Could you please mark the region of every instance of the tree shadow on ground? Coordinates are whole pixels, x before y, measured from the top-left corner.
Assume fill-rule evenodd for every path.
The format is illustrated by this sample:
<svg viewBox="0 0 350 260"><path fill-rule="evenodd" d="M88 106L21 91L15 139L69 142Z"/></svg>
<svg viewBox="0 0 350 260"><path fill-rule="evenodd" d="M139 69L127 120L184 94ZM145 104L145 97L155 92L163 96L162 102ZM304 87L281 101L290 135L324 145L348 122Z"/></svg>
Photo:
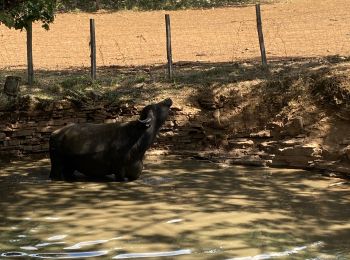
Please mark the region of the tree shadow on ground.
<svg viewBox="0 0 350 260"><path fill-rule="evenodd" d="M327 73L331 67L348 62L350 58L334 56L315 58L310 57L270 60L269 65L269 70L264 70L256 59L237 62L218 62L214 63L192 62L178 62L174 64L174 77L172 81L167 80L166 65L157 65L130 67L119 66L99 67L96 81L91 81L88 68L76 68L52 71L36 69L36 83L32 88L25 85L21 86L21 96L30 95L40 103L50 102L65 99L80 104L95 104L99 101L122 102L126 100L138 103L156 99L161 95L180 96L183 102L194 100L183 95L184 89L189 89L198 93L209 93L217 91L216 89L225 88L225 85L251 81L255 84L260 81L288 79L296 80L303 76L317 75L321 77ZM0 84L4 84L6 75L14 75L22 77L24 84L26 77L26 70L2 70L0 74ZM3 101L1 97L0 103Z"/></svg>

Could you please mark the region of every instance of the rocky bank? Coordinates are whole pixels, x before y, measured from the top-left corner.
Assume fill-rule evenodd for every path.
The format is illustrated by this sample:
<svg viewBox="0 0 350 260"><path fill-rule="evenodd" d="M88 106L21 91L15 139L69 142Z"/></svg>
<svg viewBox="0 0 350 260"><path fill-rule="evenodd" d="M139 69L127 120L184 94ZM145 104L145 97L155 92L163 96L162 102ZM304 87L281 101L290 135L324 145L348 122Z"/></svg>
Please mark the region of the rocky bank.
<svg viewBox="0 0 350 260"><path fill-rule="evenodd" d="M162 99L165 95L173 98L174 102L170 117L161 131L157 140L148 154L174 154L208 159L233 164L279 167L288 167L320 170L331 173L339 173L350 177L350 85L348 69L340 70L337 63L337 69L322 68L316 71L309 71L301 75L290 71L282 75L272 70L266 78L254 77L245 80L241 79L223 83L218 80L207 82L203 88L193 88L192 94L185 93L186 97L169 93L154 96L152 100ZM107 122L126 121L136 119L140 110L150 101L125 101L112 104L103 100L77 105L67 100L38 103L33 109L30 98L21 97L12 108L0 109L0 153L1 159L48 153L48 140L51 132L69 123L92 122L98 123ZM154 88L155 82L145 83L139 87L146 91L150 83ZM341 64L342 68L348 68L347 64ZM171 87L175 83L163 83Z"/></svg>

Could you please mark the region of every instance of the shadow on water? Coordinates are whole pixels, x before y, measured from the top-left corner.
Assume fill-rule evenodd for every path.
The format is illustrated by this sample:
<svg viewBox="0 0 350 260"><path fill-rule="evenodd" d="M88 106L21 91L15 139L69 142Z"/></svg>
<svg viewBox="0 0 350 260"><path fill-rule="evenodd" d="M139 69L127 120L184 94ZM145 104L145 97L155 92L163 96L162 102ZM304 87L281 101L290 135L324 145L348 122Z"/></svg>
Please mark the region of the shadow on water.
<svg viewBox="0 0 350 260"><path fill-rule="evenodd" d="M180 160L166 160L146 161L146 168L142 177L138 181L126 183L106 182L52 182L47 179L50 164L46 158L42 160L14 162L1 166L0 183L0 205L2 210L0 226L0 254L5 257L16 252L33 257L48 257L52 254L56 254L56 258L84 258L105 255L119 259L128 258L171 256L176 258L223 259L238 257L262 255L262 260L265 253L270 253L270 258L292 254L305 257L317 257L321 255L350 257L347 242L350 236L350 227L347 222L350 216L350 188L346 185L338 185L338 181L311 172L293 170L235 167L228 167L202 161Z"/></svg>

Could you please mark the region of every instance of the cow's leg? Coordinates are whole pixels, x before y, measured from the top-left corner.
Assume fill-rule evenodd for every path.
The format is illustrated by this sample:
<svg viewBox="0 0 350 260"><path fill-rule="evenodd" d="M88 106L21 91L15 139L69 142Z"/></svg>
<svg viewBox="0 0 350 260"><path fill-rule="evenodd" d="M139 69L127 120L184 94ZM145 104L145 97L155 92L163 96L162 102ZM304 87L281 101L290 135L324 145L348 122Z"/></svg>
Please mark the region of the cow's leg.
<svg viewBox="0 0 350 260"><path fill-rule="evenodd" d="M62 180L64 179L63 172L63 168L64 166L62 158L56 153L54 151L50 151L51 169L50 173L49 178L53 180Z"/></svg>
<svg viewBox="0 0 350 260"><path fill-rule="evenodd" d="M125 177L130 181L132 181L138 179L142 172L143 167L143 163L140 159L140 161L136 161L126 167L125 168Z"/></svg>
<svg viewBox="0 0 350 260"><path fill-rule="evenodd" d="M75 176L74 175L74 171L75 171L74 167L70 164L66 162L66 163L63 168L63 172L64 180L68 181L72 181L76 180Z"/></svg>
<svg viewBox="0 0 350 260"><path fill-rule="evenodd" d="M143 167L143 163L140 159L140 161L131 162L129 165L125 166L118 170L118 171L115 175L115 181L121 182L126 181L126 178L128 181L132 181L138 179L141 174Z"/></svg>
<svg viewBox="0 0 350 260"><path fill-rule="evenodd" d="M55 180L62 180L71 181L75 180L73 173L74 173L74 169L71 164L56 152L54 151L50 151L51 166L50 179Z"/></svg>
<svg viewBox="0 0 350 260"><path fill-rule="evenodd" d="M118 182L122 182L126 181L125 178L125 169L124 167L120 169L114 174L115 178L115 181Z"/></svg>

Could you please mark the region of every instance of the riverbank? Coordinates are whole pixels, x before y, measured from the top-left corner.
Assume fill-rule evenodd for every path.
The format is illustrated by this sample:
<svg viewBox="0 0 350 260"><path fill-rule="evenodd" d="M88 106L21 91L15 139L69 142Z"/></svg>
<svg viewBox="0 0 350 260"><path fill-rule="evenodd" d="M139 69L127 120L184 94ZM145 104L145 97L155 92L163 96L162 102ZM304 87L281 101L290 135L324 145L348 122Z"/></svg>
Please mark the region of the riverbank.
<svg viewBox="0 0 350 260"><path fill-rule="evenodd" d="M350 83L350 63L347 57L334 56L320 59L306 59L270 62L269 71L261 69L257 62L251 61L236 63L175 63L176 74L174 81L168 82L164 77L164 67L109 67L99 70L100 80L92 83L78 74L61 72L56 77L48 72L42 72L42 82L47 82L35 91L23 85L17 98L9 98L2 92L0 110L0 158L28 156L34 154L46 154L48 150L48 139L52 131L69 123L90 122L100 123L132 120L138 118L138 113L144 105L169 97L173 99L174 105L170 116L149 153L176 154L187 156L201 157L234 164L312 169L341 173L346 175L350 174Z"/></svg>

